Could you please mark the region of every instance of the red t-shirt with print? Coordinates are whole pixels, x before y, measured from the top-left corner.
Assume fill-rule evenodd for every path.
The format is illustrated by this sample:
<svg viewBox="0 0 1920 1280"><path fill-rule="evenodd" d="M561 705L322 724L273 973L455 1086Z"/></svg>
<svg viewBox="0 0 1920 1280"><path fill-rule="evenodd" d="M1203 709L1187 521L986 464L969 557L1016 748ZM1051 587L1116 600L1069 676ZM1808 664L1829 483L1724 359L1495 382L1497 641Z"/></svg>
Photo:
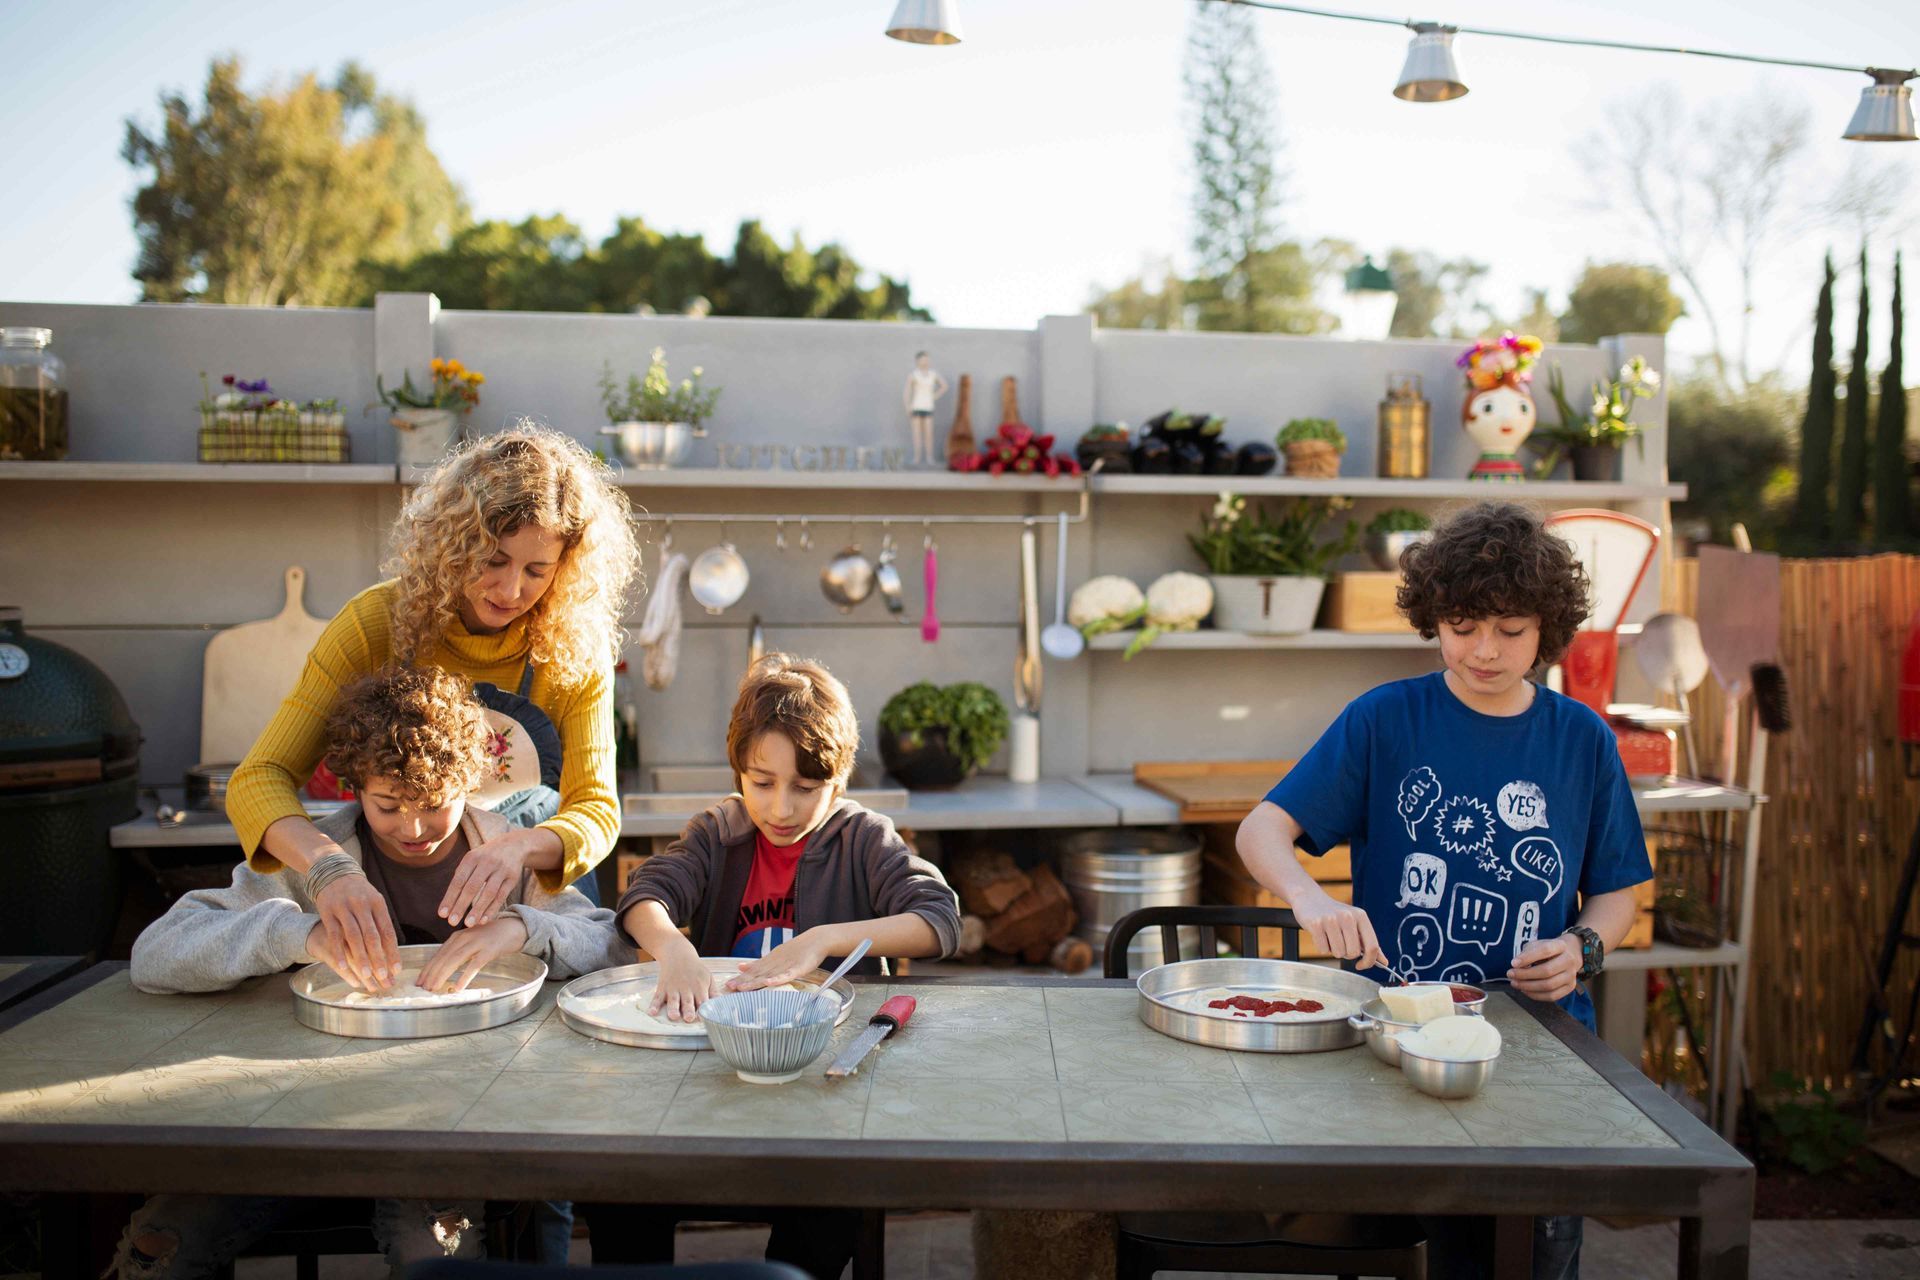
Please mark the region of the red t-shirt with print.
<svg viewBox="0 0 1920 1280"><path fill-rule="evenodd" d="M797 866L808 844L805 838L784 847L774 846L763 833L756 832L754 862L741 900L732 955L743 958L759 958L794 936L794 883Z"/></svg>

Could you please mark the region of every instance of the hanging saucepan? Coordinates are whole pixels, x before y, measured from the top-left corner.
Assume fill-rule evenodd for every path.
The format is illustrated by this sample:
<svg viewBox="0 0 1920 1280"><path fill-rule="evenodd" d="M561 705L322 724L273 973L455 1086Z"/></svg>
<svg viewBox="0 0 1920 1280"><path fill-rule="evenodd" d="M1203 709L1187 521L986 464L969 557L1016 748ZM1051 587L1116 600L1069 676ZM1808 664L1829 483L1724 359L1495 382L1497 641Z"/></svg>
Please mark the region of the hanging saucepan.
<svg viewBox="0 0 1920 1280"><path fill-rule="evenodd" d="M870 595L874 587L876 569L856 545L849 545L841 550L821 572L821 586L826 598L844 613L848 613Z"/></svg>

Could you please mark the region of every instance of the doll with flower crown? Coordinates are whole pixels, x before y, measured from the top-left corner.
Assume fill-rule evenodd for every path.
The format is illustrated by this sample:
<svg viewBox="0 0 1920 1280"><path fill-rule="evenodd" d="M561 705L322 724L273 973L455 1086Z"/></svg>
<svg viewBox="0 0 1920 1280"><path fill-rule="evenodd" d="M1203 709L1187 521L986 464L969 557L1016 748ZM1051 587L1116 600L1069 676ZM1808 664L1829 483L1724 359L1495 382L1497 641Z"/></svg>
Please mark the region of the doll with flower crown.
<svg viewBox="0 0 1920 1280"><path fill-rule="evenodd" d="M1539 339L1531 336L1516 337L1510 330L1497 339L1480 339L1455 362L1465 373L1468 391L1462 407L1462 427L1481 449L1480 457L1468 475L1469 480L1496 482L1519 482L1525 479L1525 468L1516 455L1536 424L1536 412L1530 389L1532 367L1543 347Z"/></svg>

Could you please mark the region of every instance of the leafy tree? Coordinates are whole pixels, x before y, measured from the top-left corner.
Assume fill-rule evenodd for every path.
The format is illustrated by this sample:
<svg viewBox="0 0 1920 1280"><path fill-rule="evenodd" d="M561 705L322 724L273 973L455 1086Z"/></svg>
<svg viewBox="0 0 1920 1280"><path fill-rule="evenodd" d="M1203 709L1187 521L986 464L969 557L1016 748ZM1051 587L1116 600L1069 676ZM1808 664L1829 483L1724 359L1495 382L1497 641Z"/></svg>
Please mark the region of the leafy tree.
<svg viewBox="0 0 1920 1280"><path fill-rule="evenodd" d="M621 217L590 262L595 310L628 313L648 307L662 313L682 313L702 298L710 298L716 287L720 263L708 252L702 236L665 233L650 228L638 217Z"/></svg>
<svg viewBox="0 0 1920 1280"><path fill-rule="evenodd" d="M1558 320L1561 341L1591 343L1608 336L1630 333L1665 334L1685 311L1683 301L1672 291L1667 273L1655 267L1629 263L1588 263L1570 292L1567 307Z"/></svg>
<svg viewBox="0 0 1920 1280"><path fill-rule="evenodd" d="M1798 541L1818 545L1826 540L1830 526L1828 507L1833 466L1833 433L1837 391L1832 336L1834 272L1830 253L1825 260L1824 278L1817 303L1812 368L1807 405L1800 433L1800 474L1793 529Z"/></svg>
<svg viewBox="0 0 1920 1280"><path fill-rule="evenodd" d="M455 309L581 311L592 309L592 281L585 264L589 251L580 229L562 216L532 216L517 224L489 220L462 229L445 248L431 250L401 264L369 264L359 303L369 305L377 292L434 292L445 306Z"/></svg>
<svg viewBox="0 0 1920 1280"><path fill-rule="evenodd" d="M722 266L712 301L714 314L844 319L931 319L930 312L912 305L909 285L882 275L872 286L861 285L862 269L842 247L830 242L816 251L808 250L797 236L783 249L756 219L740 223L731 260Z"/></svg>
<svg viewBox="0 0 1920 1280"><path fill-rule="evenodd" d="M468 218L463 196L429 150L420 116L407 102L379 94L369 73L349 63L329 87L309 73L284 90L251 96L241 85L241 62L230 57L211 64L198 108L179 92L160 95L161 123L151 132L129 119L121 156L146 175L132 205L140 252L133 275L142 285L142 300L269 305L338 305L359 293L362 262L397 262L439 245Z"/></svg>
<svg viewBox="0 0 1920 1280"><path fill-rule="evenodd" d="M1903 306L1900 257L1896 253L1893 276L1892 323L1888 362L1882 374L1874 443L1874 501L1873 528L1874 542L1884 546L1913 536L1910 463L1906 451L1908 397L1903 380L1902 354L1903 334Z"/></svg>
<svg viewBox="0 0 1920 1280"><path fill-rule="evenodd" d="M1676 520L1699 519L1709 524L1714 541L1727 542L1734 522L1744 523L1758 546L1776 546L1791 506L1793 450L1790 427L1798 405L1797 395L1770 378L1743 392L1728 391L1710 377L1679 380L1669 387L1668 465L1672 479L1688 484L1689 498L1675 507Z"/></svg>
<svg viewBox="0 0 1920 1280"><path fill-rule="evenodd" d="M1855 340L1847 384L1844 422L1831 533L1838 542L1852 544L1859 539L1865 520L1865 498L1868 476L1869 432L1869 373L1868 369L1869 295L1866 252L1863 245L1860 257L1860 273Z"/></svg>
<svg viewBox="0 0 1920 1280"><path fill-rule="evenodd" d="M1392 337L1462 337L1478 333L1491 322L1491 312L1479 298L1478 289L1490 267L1466 258L1444 260L1433 254L1396 248L1389 252L1386 269L1393 279L1398 300L1389 331Z"/></svg>
<svg viewBox="0 0 1920 1280"><path fill-rule="evenodd" d="M1113 329L1173 330L1186 328L1186 283L1171 269L1171 263L1161 260L1148 263L1141 273L1110 289L1094 288L1084 310L1094 315L1099 327Z"/></svg>

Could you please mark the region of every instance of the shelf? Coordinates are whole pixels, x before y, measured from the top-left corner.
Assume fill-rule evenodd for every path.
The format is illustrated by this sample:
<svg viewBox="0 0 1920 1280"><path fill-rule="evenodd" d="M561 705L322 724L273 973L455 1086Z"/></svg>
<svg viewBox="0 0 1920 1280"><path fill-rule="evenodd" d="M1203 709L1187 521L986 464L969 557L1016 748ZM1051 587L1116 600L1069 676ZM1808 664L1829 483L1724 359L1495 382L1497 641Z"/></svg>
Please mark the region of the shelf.
<svg viewBox="0 0 1920 1280"><path fill-rule="evenodd" d="M0 462L0 480L202 483L281 483L335 485L391 485L396 483L396 468L391 464L222 463L86 461L26 462Z"/></svg>
<svg viewBox="0 0 1920 1280"><path fill-rule="evenodd" d="M1422 650L1434 647L1435 642L1426 640L1414 632L1374 633L1348 632L1319 629L1300 633L1276 635L1260 635L1212 630L1166 633L1157 638L1147 651L1170 650L1318 650L1341 651L1378 650ZM1139 633L1131 630L1100 635L1088 642L1088 649L1096 651L1123 651Z"/></svg>
<svg viewBox="0 0 1920 1280"><path fill-rule="evenodd" d="M1083 483L1073 478L1050 479L1043 476L995 476L930 470L870 471L804 471L740 468L680 468L645 470L615 467L616 482L628 490L717 489L731 491L802 491L835 492L865 491L984 494L1057 493L1064 497L1078 497ZM403 481L414 484L426 473L424 468L404 468Z"/></svg>
<svg viewBox="0 0 1920 1280"><path fill-rule="evenodd" d="M1636 805L1642 814L1681 812L1735 812L1751 810L1758 803L1765 803L1765 798L1743 789L1695 779L1677 778L1662 782L1641 782L1634 786Z"/></svg>
<svg viewBox="0 0 1920 1280"><path fill-rule="evenodd" d="M1617 949L1607 952L1602 976L1617 971L1639 971L1670 968L1719 967L1736 965L1745 958L1745 949L1737 943L1725 942L1714 948L1688 948L1657 941L1644 949Z"/></svg>
<svg viewBox="0 0 1920 1280"><path fill-rule="evenodd" d="M1505 484L1446 479L1392 479L1368 477L1337 477L1325 480L1281 476L1249 477L1232 476L1098 475L1089 480L1095 494L1213 496L1225 490L1248 496L1342 496L1360 498L1431 499L1516 498L1549 501L1580 501L1683 500L1687 495L1686 484L1545 481Z"/></svg>

